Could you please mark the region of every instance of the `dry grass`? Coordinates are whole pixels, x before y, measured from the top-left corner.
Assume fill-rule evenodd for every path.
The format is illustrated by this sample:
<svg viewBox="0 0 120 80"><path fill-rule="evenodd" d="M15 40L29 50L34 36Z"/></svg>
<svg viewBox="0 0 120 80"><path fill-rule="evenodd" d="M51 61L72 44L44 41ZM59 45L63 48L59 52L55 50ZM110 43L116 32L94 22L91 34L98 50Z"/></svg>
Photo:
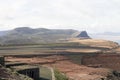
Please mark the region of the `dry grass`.
<svg viewBox="0 0 120 80"><path fill-rule="evenodd" d="M82 40L74 38L75 39L72 39L68 42L79 42L81 44L95 47L100 47L109 48L113 48L118 46L119 45L111 41L106 40L94 39L82 39Z"/></svg>
<svg viewBox="0 0 120 80"><path fill-rule="evenodd" d="M65 51L70 52L77 52L86 53L97 52L101 50L104 50L104 48L108 48L109 49L113 48L118 47L118 44L115 43L111 41L102 40L92 39L86 39L82 40L78 39L71 39L69 42L65 43L56 43L36 45L32 45L16 46L8 46L0 47L0 55L19 55L24 54L22 55L27 54L44 54L48 53L47 54L63 52Z"/></svg>
<svg viewBox="0 0 120 80"><path fill-rule="evenodd" d="M100 52L100 50L95 49L91 49L87 48L89 49L68 49L65 51L70 52L74 52L87 53L91 53Z"/></svg>

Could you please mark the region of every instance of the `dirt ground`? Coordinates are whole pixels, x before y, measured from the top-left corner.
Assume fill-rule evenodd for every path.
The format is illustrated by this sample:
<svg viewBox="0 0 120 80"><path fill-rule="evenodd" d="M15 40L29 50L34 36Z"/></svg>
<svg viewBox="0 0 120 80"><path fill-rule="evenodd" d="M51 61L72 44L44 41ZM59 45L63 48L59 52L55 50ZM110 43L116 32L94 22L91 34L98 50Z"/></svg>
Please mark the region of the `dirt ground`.
<svg viewBox="0 0 120 80"><path fill-rule="evenodd" d="M78 65L74 63L73 63L67 58L63 56L59 56L53 55L55 56L41 57L25 58L8 57L6 57L6 61L10 61L15 62L13 61L18 61L30 64L40 64L44 66L53 67L51 68L57 69L68 76L70 79L77 80L95 80L99 79L108 75L108 72L109 74L111 70L110 69L100 68L95 68L87 67L82 65Z"/></svg>
<svg viewBox="0 0 120 80"><path fill-rule="evenodd" d="M82 58L84 59L83 60L84 65L89 66L100 65L100 67L105 68L109 68L115 70L120 71L120 54L108 54L110 55L106 54L101 54L99 55L91 57L93 56L89 57Z"/></svg>

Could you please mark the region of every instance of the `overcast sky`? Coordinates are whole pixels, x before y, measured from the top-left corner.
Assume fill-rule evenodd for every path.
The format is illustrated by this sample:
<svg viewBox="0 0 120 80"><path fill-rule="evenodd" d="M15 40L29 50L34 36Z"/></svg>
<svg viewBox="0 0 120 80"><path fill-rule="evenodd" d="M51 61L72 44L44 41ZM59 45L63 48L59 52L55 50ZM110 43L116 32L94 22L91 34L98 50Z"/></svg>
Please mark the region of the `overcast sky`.
<svg viewBox="0 0 120 80"><path fill-rule="evenodd" d="M119 32L120 30L120 0L0 0L0 30L5 30L12 29L16 27L18 27L29 26L35 28L41 27L46 28L65 28L81 30L86 30L90 32L95 32L93 31L99 32L110 31L115 32Z"/></svg>

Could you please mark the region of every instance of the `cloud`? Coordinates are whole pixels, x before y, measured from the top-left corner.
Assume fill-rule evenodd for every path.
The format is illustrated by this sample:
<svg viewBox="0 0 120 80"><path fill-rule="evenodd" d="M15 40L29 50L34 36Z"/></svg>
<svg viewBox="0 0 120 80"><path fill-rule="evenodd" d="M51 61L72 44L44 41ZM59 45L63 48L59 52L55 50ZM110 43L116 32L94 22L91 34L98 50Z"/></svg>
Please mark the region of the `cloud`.
<svg viewBox="0 0 120 80"><path fill-rule="evenodd" d="M115 28L114 31L118 31L120 23L119 24L120 18L120 1L118 0L0 0L0 28L1 30L5 29L9 29L21 26L26 26L39 27L56 28L70 28L82 30L80 29L86 29L89 31L105 31L107 30L112 31L114 27ZM61 26L63 27L60 27Z"/></svg>

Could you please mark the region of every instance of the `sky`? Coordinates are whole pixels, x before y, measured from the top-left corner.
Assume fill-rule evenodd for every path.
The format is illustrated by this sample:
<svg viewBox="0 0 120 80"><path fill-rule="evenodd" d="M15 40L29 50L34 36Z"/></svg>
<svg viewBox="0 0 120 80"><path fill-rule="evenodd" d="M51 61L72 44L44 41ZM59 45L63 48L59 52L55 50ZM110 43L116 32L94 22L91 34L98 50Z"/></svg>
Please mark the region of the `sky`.
<svg viewBox="0 0 120 80"><path fill-rule="evenodd" d="M64 29L71 29L82 30L86 30L90 32L119 32L120 30L120 0L0 0L0 31L3 30L7 30L12 29L18 27L24 27L41 28Z"/></svg>

